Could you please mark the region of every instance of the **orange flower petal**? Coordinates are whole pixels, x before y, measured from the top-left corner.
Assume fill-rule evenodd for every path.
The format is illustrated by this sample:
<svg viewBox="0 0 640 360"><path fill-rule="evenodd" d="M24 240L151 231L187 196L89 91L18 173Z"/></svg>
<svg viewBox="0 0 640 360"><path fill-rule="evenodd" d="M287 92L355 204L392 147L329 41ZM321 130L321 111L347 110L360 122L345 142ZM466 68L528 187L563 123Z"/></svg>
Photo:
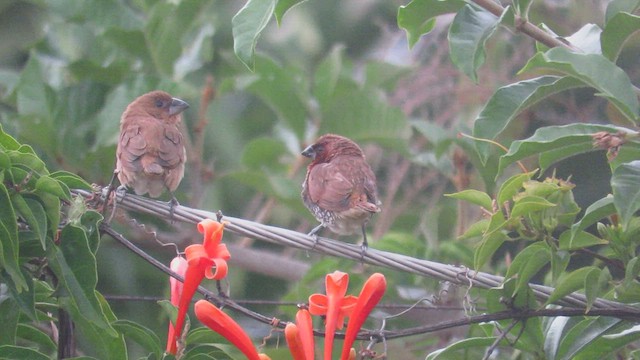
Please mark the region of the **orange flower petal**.
<svg viewBox="0 0 640 360"><path fill-rule="evenodd" d="M284 331L285 335L285 338L291 354L294 360L306 360L304 348L299 335L298 328L295 324L289 322L286 326Z"/></svg>
<svg viewBox="0 0 640 360"><path fill-rule="evenodd" d="M202 323L225 338L234 345L250 360L258 360L261 358L251 340L244 330L228 315L206 300L198 300L194 307L196 316Z"/></svg>
<svg viewBox="0 0 640 360"><path fill-rule="evenodd" d="M296 324L298 328L298 333L303 347L306 360L313 360L315 357L315 350L313 330L313 324L310 312L304 309L300 309L296 314Z"/></svg>
<svg viewBox="0 0 640 360"><path fill-rule="evenodd" d="M365 283L352 312L349 323L347 327L343 344L343 349L341 355L341 360L349 359L350 354L350 350L357 335L364 322L370 313L380 300L386 291L386 280L383 274L377 273L373 273Z"/></svg>
<svg viewBox="0 0 640 360"><path fill-rule="evenodd" d="M314 315L319 316L326 315L328 307L328 296L321 294L312 294L309 298L309 312Z"/></svg>
<svg viewBox="0 0 640 360"><path fill-rule="evenodd" d="M171 292L170 301L174 306L178 306L183 287L183 283L172 277L170 277L170 286ZM180 256L176 256L170 263L170 269L184 277L189 264L186 259ZM173 323L169 322L168 334L167 339L166 352L175 354L176 350L176 341L175 328Z"/></svg>

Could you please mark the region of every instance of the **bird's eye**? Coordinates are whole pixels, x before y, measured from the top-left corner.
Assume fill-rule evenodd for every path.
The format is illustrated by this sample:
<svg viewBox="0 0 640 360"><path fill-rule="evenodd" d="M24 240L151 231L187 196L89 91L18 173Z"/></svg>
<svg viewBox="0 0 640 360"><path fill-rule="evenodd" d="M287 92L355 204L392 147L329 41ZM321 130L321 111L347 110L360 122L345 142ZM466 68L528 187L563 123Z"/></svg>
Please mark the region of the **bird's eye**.
<svg viewBox="0 0 640 360"><path fill-rule="evenodd" d="M160 99L156 99L155 102L155 106L159 108L162 108L164 104L162 100Z"/></svg>

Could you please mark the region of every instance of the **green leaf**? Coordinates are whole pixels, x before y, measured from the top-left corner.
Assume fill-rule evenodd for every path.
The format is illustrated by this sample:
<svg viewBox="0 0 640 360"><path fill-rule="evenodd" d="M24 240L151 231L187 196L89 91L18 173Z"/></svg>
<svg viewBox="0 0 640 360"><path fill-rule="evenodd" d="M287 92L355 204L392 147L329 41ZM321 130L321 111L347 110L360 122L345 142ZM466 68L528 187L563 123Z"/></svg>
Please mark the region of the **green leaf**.
<svg viewBox="0 0 640 360"><path fill-rule="evenodd" d="M52 112L50 105L45 83L43 82L44 77L42 73L40 61L37 56L30 56L21 73L20 81L16 87L17 103L18 110L22 117L26 115L36 117L42 120L50 120ZM43 130L41 127L39 131Z"/></svg>
<svg viewBox="0 0 640 360"><path fill-rule="evenodd" d="M436 350L428 355L425 360L452 359L464 358L457 356L461 354L455 354L459 351L467 351L470 349L478 347L485 348L491 346L496 341L496 337L476 337L474 338L469 338L458 341L442 349ZM505 336L500 343L504 346L508 344Z"/></svg>
<svg viewBox="0 0 640 360"><path fill-rule="evenodd" d="M313 88L313 93L320 104L326 106L326 104L331 97L337 85L344 67L343 61L344 47L345 46L339 45L333 47L331 51L318 66L315 72Z"/></svg>
<svg viewBox="0 0 640 360"><path fill-rule="evenodd" d="M621 226L626 230L636 211L640 210L640 159L626 164L621 165L613 171L611 183L613 194L614 204L621 219Z"/></svg>
<svg viewBox="0 0 640 360"><path fill-rule="evenodd" d="M47 175L48 171L43 161L36 155L32 153L25 151L28 150L22 147L16 151L8 151L7 153L11 160L13 166L23 168L29 172L34 172L40 175Z"/></svg>
<svg viewBox="0 0 640 360"><path fill-rule="evenodd" d="M489 233L484 237L480 245L476 250L474 254L474 270L480 270L485 263L490 260L493 255L507 239L507 235L506 235L501 231L496 230ZM497 217L503 218L501 213L497 213L492 216L492 220Z"/></svg>
<svg viewBox="0 0 640 360"><path fill-rule="evenodd" d="M554 149L550 150L544 152L539 155L539 163L538 163L541 174L544 174L549 167L557 162L574 156L578 154L586 153L594 150L594 147L592 143L584 142L580 142L575 144L571 144Z"/></svg>
<svg viewBox="0 0 640 360"><path fill-rule="evenodd" d="M34 198L28 195L23 196L21 193L15 193L11 198L15 210L26 222L29 226L29 230L33 232L37 237L39 239L43 249L45 250L47 230L47 219L45 210L41 203Z"/></svg>
<svg viewBox="0 0 640 360"><path fill-rule="evenodd" d="M0 353L3 359L19 359L42 360L50 360L50 357L34 349L27 347L8 345L2 345L0 348Z"/></svg>
<svg viewBox="0 0 640 360"><path fill-rule="evenodd" d="M625 43L636 31L640 30L640 17L626 12L620 12L608 21L601 35L601 40L602 54L608 59L614 62L616 61Z"/></svg>
<svg viewBox="0 0 640 360"><path fill-rule="evenodd" d="M377 89L363 88L350 79L341 79L336 86L332 96L321 109L321 120L319 133L336 133L350 138L359 143L365 141L374 141L381 145L389 147L404 153L408 153L407 146L407 140L411 133L407 118L399 108L390 105Z"/></svg>
<svg viewBox="0 0 640 360"><path fill-rule="evenodd" d="M274 111L296 135L298 139L302 139L306 124L307 112L306 105L307 101L306 84L301 80L305 78L300 74L298 69L284 68L275 63L273 60L265 57L258 57L255 63L255 74L259 76L254 78L254 80L247 86L247 90L259 97L274 110Z"/></svg>
<svg viewBox="0 0 640 360"><path fill-rule="evenodd" d="M459 200L463 200L482 207L490 211L493 209L492 200L489 195L483 192L476 190L472 189L468 189L455 193L449 194L445 194L445 196L454 198Z"/></svg>
<svg viewBox="0 0 640 360"><path fill-rule="evenodd" d="M57 344L53 340L50 335L50 334L34 326L27 324L21 323L17 325L17 337L24 340L30 343L38 345L40 351L47 353L55 353L57 350Z"/></svg>
<svg viewBox="0 0 640 360"><path fill-rule="evenodd" d="M70 200L71 198L70 192L68 187L47 175L43 175L38 178L35 185L35 189L47 193L51 194L60 198L64 200Z"/></svg>
<svg viewBox="0 0 640 360"><path fill-rule="evenodd" d="M75 174L65 171L57 171L48 175L52 178L64 184L71 189L77 189L92 190L91 185L79 176Z"/></svg>
<svg viewBox="0 0 640 360"><path fill-rule="evenodd" d="M593 203L586 209L583 217L571 227L571 236L570 241L573 242L573 239L576 233L583 230L604 218L615 213L614 199L612 195L607 195L607 196Z"/></svg>
<svg viewBox="0 0 640 360"><path fill-rule="evenodd" d="M12 345L16 343L16 329L20 315L20 308L15 299L11 297L8 297L1 302L0 303L0 320L2 324L0 327L0 345Z"/></svg>
<svg viewBox="0 0 640 360"><path fill-rule="evenodd" d="M571 77L544 76L522 81L505 86L497 90L489 100L474 122L473 136L477 138L495 140L516 117L520 112L546 98L565 90L585 86L581 82ZM491 151L492 145L483 141L477 141L476 147L482 161L485 162Z"/></svg>
<svg viewBox="0 0 640 360"><path fill-rule="evenodd" d="M638 123L638 113L640 106L632 84L628 76L624 71L602 55L574 53L562 47L555 47L545 53L539 52L531 58L521 71L544 68L559 72L576 78L598 91L598 95L607 98L633 125Z"/></svg>
<svg viewBox="0 0 640 360"><path fill-rule="evenodd" d="M588 319L581 321L570 329L565 331L565 336L563 337L558 349L558 356L554 359L571 360L576 359L576 355L581 352L586 351L590 344L594 342L623 320L609 317L597 317ZM593 352L587 355L592 356Z"/></svg>
<svg viewBox="0 0 640 360"><path fill-rule="evenodd" d="M406 31L409 45L411 48L417 43L421 36L430 32L435 25L436 17L444 14L456 12L464 6L465 2L461 0L412 0L409 4L400 6L398 10L397 19L398 27Z"/></svg>
<svg viewBox="0 0 640 360"><path fill-rule="evenodd" d="M528 287L528 284L531 278L537 274L545 265L551 261L551 254L547 244L540 242L536 242L520 251L513 261L507 272L506 277L517 277L514 293L510 294L511 298Z"/></svg>
<svg viewBox="0 0 640 360"><path fill-rule="evenodd" d="M283 143L273 138L262 137L260 138L254 139L245 146L242 156L242 164L249 169L263 169L276 168L281 162L281 157L287 153L287 149ZM280 166L281 170L285 170L283 166Z"/></svg>
<svg viewBox="0 0 640 360"><path fill-rule="evenodd" d="M155 3L150 12L144 31L145 39L154 64L158 72L165 75L172 75L174 70L174 65L176 61L182 54L183 45L181 40L190 28L194 21L202 11L203 6L207 4L207 0L184 0L177 3L160 1Z"/></svg>
<svg viewBox="0 0 640 360"><path fill-rule="evenodd" d="M511 177L504 181L500 188L498 192L497 198L498 206L503 207L505 202L513 200L514 196L521 191L525 182L529 180L535 175L536 171L531 172L522 174L517 174Z"/></svg>
<svg viewBox="0 0 640 360"><path fill-rule="evenodd" d="M485 53L484 46L487 40L494 32L497 27L500 23L500 19L488 11L474 4L467 4L457 13L449 29L449 34L448 34L451 59L455 66L477 83L478 82L476 71L485 62Z"/></svg>
<svg viewBox="0 0 640 360"><path fill-rule="evenodd" d="M537 196L524 196L516 200L510 215L510 219L516 218L518 217L527 215L531 213L540 211L557 205L541 197Z"/></svg>
<svg viewBox="0 0 640 360"><path fill-rule="evenodd" d="M482 236L486 231L488 229L490 220L485 218L478 221L468 226L466 230L463 234L458 237L459 240L463 240Z"/></svg>
<svg viewBox="0 0 640 360"><path fill-rule="evenodd" d="M28 288L26 281L20 269L18 261L19 254L18 231L15 212L8 191L4 184L0 184L0 270L6 271L13 281L18 292Z"/></svg>
<svg viewBox="0 0 640 360"><path fill-rule="evenodd" d="M159 360L163 351L159 337L151 330L135 322L127 320L117 320L111 324L115 330L123 334L126 339L130 339L141 345L144 349L153 353Z"/></svg>
<svg viewBox="0 0 640 360"><path fill-rule="evenodd" d="M616 15L621 12L632 13L640 7L640 0L611 0L607 5L605 17L606 24Z"/></svg>
<svg viewBox="0 0 640 360"><path fill-rule="evenodd" d="M248 0L247 2L232 19L232 25L234 44L234 52L239 59L249 70L253 71L255 63L254 57L256 45L259 37L274 13L278 0Z"/></svg>
<svg viewBox="0 0 640 360"><path fill-rule="evenodd" d="M58 286L57 290L61 298L68 298L67 305L74 308L66 310L71 313L77 313L87 322L92 324L111 337L118 335L109 324L106 318L95 292L97 281L97 275L96 258L89 246L87 235L82 228L72 225L66 225L60 233L60 246L50 244L47 256L51 267L58 279Z"/></svg>
<svg viewBox="0 0 640 360"><path fill-rule="evenodd" d="M508 166L513 163L529 156L575 145L579 143L585 143L592 144L593 139L592 135L598 131L616 132L623 129L618 127L602 125L577 123L561 126L548 126L540 128L530 137L526 139L514 141L511 145L508 152L500 158L498 175Z"/></svg>
<svg viewBox="0 0 640 360"><path fill-rule="evenodd" d="M306 2L306 0L278 0L277 4L274 11L274 15L275 15L278 25L281 25L282 21L282 19L287 11L293 7L304 2Z"/></svg>
<svg viewBox="0 0 640 360"><path fill-rule="evenodd" d="M528 19L528 13L533 0L515 0L513 4L516 14L523 18L524 19Z"/></svg>
<svg viewBox="0 0 640 360"><path fill-rule="evenodd" d="M0 123L0 146L7 150L17 150L21 147L19 142L15 140L15 138L5 132Z"/></svg>
<svg viewBox="0 0 640 360"><path fill-rule="evenodd" d="M599 276L601 271L599 268L592 266L584 267L567 274L566 276L560 278L556 287L544 304L551 304L567 295L578 290L582 289L587 285L586 280L588 279L592 279L592 276Z"/></svg>
<svg viewBox="0 0 640 360"><path fill-rule="evenodd" d="M581 230L574 233L572 230L567 230L560 235L559 240L559 249L564 250L576 250L585 248L597 245L605 245L609 242L592 234Z"/></svg>

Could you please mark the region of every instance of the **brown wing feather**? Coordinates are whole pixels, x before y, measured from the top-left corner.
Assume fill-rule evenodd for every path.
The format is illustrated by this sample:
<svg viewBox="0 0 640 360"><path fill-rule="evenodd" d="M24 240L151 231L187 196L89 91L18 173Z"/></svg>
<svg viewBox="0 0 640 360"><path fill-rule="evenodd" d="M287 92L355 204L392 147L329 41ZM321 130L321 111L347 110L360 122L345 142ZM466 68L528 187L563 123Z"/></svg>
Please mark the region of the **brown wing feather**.
<svg viewBox="0 0 640 360"><path fill-rule="evenodd" d="M309 173L308 183L309 196L311 200L325 210L339 212L349 210L357 202L363 202L362 210L372 211L376 207L378 202L375 181L375 176L369 166L360 157L344 156L340 156L335 158L329 163L318 164L312 167ZM368 206L363 201L365 199L375 207Z"/></svg>

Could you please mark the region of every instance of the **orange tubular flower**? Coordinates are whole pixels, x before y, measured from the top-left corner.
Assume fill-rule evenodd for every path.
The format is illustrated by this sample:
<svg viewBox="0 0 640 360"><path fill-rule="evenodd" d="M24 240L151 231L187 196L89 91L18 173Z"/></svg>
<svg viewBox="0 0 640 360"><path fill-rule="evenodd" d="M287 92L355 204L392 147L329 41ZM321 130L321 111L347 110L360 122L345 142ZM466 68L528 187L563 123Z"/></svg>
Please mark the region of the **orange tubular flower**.
<svg viewBox="0 0 640 360"><path fill-rule="evenodd" d="M298 329L296 324L289 322L286 326L284 332L286 341L293 359L294 360L307 360L305 355L304 350Z"/></svg>
<svg viewBox="0 0 640 360"><path fill-rule="evenodd" d="M299 332L300 339L304 350L305 358L308 360L312 360L315 358L315 354L313 329L313 325L311 315L309 311L305 309L300 309L296 315L296 324L298 328Z"/></svg>
<svg viewBox="0 0 640 360"><path fill-rule="evenodd" d="M176 328L175 335L171 340L174 344L176 339L180 337L190 302L198 287L205 276L210 279L214 279L219 280L225 277L228 271L228 267L226 261L230 258L230 254L227 249L225 244L220 243L222 238L224 225L208 218L198 223L198 230L204 234L203 244L197 244L188 246L185 250L188 266L185 276L184 288L180 297L177 317L175 327ZM175 354L175 346L171 346L174 351L169 353ZM211 270L215 266L215 273Z"/></svg>
<svg viewBox="0 0 640 360"><path fill-rule="evenodd" d="M171 304L177 307L179 305L179 301L183 286L182 282L170 276L170 282L171 296L170 298ZM170 263L170 269L175 272L184 277L188 266L188 263L186 259L180 256L176 256ZM175 329L172 323L170 321L168 332L168 338L166 350L169 353L175 354L176 350L176 346Z"/></svg>
<svg viewBox="0 0 640 360"><path fill-rule="evenodd" d="M249 360L256 360L265 359L265 356L261 356L257 351L250 338L242 328L232 318L212 304L205 300L198 300L194 307L196 316L201 322L212 330L220 334L239 349Z"/></svg>
<svg viewBox="0 0 640 360"><path fill-rule="evenodd" d="M296 315L296 324L288 323L285 329L285 337L294 360L313 360L315 356L314 351L314 346L313 327L311 315L307 309L300 309Z"/></svg>
<svg viewBox="0 0 640 360"><path fill-rule="evenodd" d="M356 303L349 321L345 335L341 357L342 360L346 360L350 358L350 353L352 345L358 333L367 317L383 296L386 290L386 280L383 274L377 273L373 273L365 283Z"/></svg>
<svg viewBox="0 0 640 360"><path fill-rule="evenodd" d="M309 299L309 312L314 315L326 315L325 330L325 337L324 360L331 360L335 330L344 328L344 318L350 315L356 305L357 297L353 296L345 296L348 285L348 274L338 271L336 271L331 274L327 274L325 283L326 287L326 295L318 294L311 295Z"/></svg>

